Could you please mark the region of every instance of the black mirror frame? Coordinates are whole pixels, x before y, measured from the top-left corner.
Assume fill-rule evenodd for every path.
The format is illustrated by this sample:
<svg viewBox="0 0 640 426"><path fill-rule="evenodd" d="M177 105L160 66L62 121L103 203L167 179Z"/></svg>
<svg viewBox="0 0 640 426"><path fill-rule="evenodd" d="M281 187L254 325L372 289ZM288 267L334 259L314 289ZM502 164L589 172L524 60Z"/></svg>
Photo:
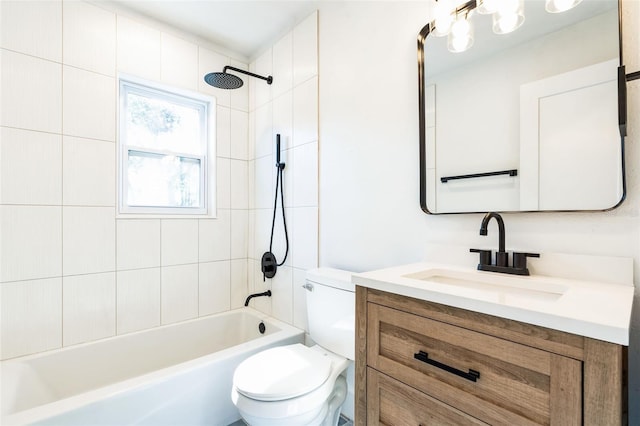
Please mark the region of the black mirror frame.
<svg viewBox="0 0 640 426"><path fill-rule="evenodd" d="M418 75L419 146L420 205L423 212L431 215L454 214L472 214L487 213L483 211L465 212L445 212L439 213L429 211L427 204L427 191L426 178L427 174L426 159L426 101L424 80L425 70L425 54L424 47L427 38L434 28L434 21L425 25L418 34L417 43ZM626 182L625 149L624 139L627 134L626 130L627 120L627 97L626 82L640 79L640 71L626 74L623 60L622 35L622 0L618 0L618 31L619 55L618 78L618 123L620 132L621 146L622 188L622 195L618 203L609 208L598 210L520 210L506 211L502 213L541 213L574 212L603 212L610 211L620 206L626 198ZM457 11L471 11L477 7L477 0L471 0L457 8Z"/></svg>

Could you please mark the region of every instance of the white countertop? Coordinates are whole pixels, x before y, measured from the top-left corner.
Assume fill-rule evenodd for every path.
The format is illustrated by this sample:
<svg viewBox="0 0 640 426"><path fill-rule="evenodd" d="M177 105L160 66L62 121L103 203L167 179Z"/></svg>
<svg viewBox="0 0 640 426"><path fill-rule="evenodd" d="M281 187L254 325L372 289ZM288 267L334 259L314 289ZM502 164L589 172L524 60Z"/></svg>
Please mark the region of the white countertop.
<svg viewBox="0 0 640 426"><path fill-rule="evenodd" d="M423 262L352 275L352 282L356 285L509 319L627 346L629 342L629 330L634 291L633 285L623 285L601 282L552 277L539 275L521 276L479 271L471 268ZM455 285L456 278L448 281L448 274L462 276L456 281L471 285ZM501 283L507 283L507 291L502 291ZM472 285L477 280L479 285Z"/></svg>

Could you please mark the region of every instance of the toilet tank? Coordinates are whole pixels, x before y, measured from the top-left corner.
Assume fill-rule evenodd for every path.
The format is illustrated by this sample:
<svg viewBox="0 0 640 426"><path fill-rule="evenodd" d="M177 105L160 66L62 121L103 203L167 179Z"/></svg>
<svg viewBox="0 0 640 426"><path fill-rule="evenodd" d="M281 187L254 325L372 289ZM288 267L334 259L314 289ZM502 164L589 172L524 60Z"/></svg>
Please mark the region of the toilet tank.
<svg viewBox="0 0 640 426"><path fill-rule="evenodd" d="M320 268L307 271L305 288L308 325L311 338L319 345L332 352L353 360L355 351L355 285L351 283L351 272L329 268Z"/></svg>

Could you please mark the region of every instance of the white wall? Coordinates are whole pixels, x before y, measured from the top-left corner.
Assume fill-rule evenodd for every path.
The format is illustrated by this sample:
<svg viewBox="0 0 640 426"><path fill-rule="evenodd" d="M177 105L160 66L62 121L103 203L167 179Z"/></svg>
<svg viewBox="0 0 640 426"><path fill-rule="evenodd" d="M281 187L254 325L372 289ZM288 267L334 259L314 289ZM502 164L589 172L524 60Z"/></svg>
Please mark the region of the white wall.
<svg viewBox="0 0 640 426"><path fill-rule="evenodd" d="M271 288L273 297L253 299L251 305L282 320L303 329L307 328L304 289L305 271L317 267L318 215L318 65L317 29L318 14L314 12L269 48L250 64L250 69L261 75L274 75L271 87L261 80L251 79L250 94L250 190L251 208L250 212L249 287L248 292L263 292ZM276 177L276 134L281 134L281 161L286 164L283 172L285 211L289 241L289 252L284 265L278 268L274 278L263 281L260 262L264 252L269 251L270 237L273 214ZM286 248L281 210L281 201L279 193L273 245L273 251L278 262L282 262Z"/></svg>
<svg viewBox="0 0 640 426"><path fill-rule="evenodd" d="M0 151L0 270L2 359L43 351L192 318L240 306L246 296L249 198L248 193L248 87L231 92L212 88L203 82L203 75L229 65L248 67L195 41L193 36L80 1L2 1L0 32L1 78ZM217 219L127 219L116 216L116 116L118 71L217 97Z"/></svg>
<svg viewBox="0 0 640 426"><path fill-rule="evenodd" d="M493 247L498 244L495 233L485 237L478 236L481 215L457 215L427 216L419 207L417 78L416 41L418 32L428 20L428 2L386 2L333 3L321 5L319 25L320 69L320 133L322 137L319 164L320 229L319 242L320 265L362 271L423 260L429 242L461 247ZM640 151L636 146L640 141L640 82L629 83L629 135L626 140L627 182L627 199L619 209L604 213L572 213L506 214L507 246L539 252L558 252L633 257L636 268L640 267L639 234L640 172ZM624 45L628 71L640 70L640 2L624 2ZM640 421L640 316L637 309L632 320L630 354L630 407L632 425ZM640 282L636 272L636 288Z"/></svg>

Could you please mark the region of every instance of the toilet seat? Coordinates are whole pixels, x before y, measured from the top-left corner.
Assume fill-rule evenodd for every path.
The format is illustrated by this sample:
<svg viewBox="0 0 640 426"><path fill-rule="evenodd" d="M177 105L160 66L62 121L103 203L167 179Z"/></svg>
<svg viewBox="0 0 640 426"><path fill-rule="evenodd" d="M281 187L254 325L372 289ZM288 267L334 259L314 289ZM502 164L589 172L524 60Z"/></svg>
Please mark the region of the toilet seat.
<svg viewBox="0 0 640 426"><path fill-rule="evenodd" d="M295 344L286 346L272 348L251 356L241 363L235 371L233 380L234 388L241 394L256 401L280 401L299 397L314 391L322 386L328 379L332 370L331 358L323 351L314 350L301 344Z"/></svg>

